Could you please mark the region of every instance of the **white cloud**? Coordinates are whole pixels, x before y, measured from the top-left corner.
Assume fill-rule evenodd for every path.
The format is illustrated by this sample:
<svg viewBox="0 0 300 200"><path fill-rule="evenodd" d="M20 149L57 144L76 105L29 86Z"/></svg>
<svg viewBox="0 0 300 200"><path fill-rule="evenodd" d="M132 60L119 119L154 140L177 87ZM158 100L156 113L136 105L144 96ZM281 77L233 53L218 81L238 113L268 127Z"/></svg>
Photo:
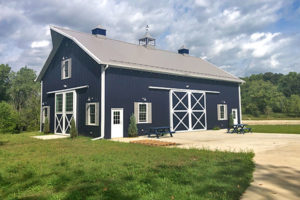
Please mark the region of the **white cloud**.
<svg viewBox="0 0 300 200"><path fill-rule="evenodd" d="M272 55L270 61L271 66L274 67L278 66L280 63L277 59L278 54L276 55Z"/></svg>
<svg viewBox="0 0 300 200"><path fill-rule="evenodd" d="M289 30L281 30L281 26L277 27L281 19L289 20L284 16L282 10L289 10L292 4L292 0L278 0L228 1L218 0L214 1L204 0L195 0L181 1L177 0L163 1L129 0L131 1L107 0L100 1L96 0L55 1L47 0L39 1L29 0L19 1L15 0L5 1L0 1L0 58L1 62L10 64L16 70L25 65L39 71L51 50L49 24L67 27L76 30L88 32L94 27L99 24L107 28L107 37L134 43L144 34L146 24L150 25L150 34L157 38L157 47L175 52L184 44L190 49L190 54L207 60L241 77L246 74L270 71L285 73L289 70L300 71L300 62L298 46L300 39L300 34L289 34ZM295 12L293 16L298 16Z"/></svg>
<svg viewBox="0 0 300 200"><path fill-rule="evenodd" d="M195 0L195 4L198 6L203 7L208 7L209 5L209 1L205 0Z"/></svg>
<svg viewBox="0 0 300 200"><path fill-rule="evenodd" d="M277 46L278 48L278 44L282 42L282 40L280 40L276 42L273 41L274 38L280 35L280 33L255 33L250 36L251 40L243 45L242 46L243 51L252 50L252 56L257 57L262 57L269 53L271 53Z"/></svg>
<svg viewBox="0 0 300 200"><path fill-rule="evenodd" d="M35 41L31 43L31 48L36 48L47 47L49 45L49 41L45 40L41 40L43 41Z"/></svg>

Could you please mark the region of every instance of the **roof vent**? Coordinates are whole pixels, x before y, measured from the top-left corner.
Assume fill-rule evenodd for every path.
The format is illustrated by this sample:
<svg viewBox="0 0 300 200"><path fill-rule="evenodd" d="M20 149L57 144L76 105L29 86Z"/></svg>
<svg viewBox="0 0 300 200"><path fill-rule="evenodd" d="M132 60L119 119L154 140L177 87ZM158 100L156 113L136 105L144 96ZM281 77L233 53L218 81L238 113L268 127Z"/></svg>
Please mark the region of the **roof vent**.
<svg viewBox="0 0 300 200"><path fill-rule="evenodd" d="M146 28L146 32L144 37L140 39L139 40L139 45L142 45L147 47L150 46L154 47L156 44L156 39L151 36L149 32L149 27L147 24Z"/></svg>
<svg viewBox="0 0 300 200"><path fill-rule="evenodd" d="M92 29L92 34L98 36L106 36L106 28L105 30L102 26L98 25L96 28Z"/></svg>
<svg viewBox="0 0 300 200"><path fill-rule="evenodd" d="M188 49L183 45L178 51L179 54L184 54L182 55L186 54L189 54L189 49Z"/></svg>

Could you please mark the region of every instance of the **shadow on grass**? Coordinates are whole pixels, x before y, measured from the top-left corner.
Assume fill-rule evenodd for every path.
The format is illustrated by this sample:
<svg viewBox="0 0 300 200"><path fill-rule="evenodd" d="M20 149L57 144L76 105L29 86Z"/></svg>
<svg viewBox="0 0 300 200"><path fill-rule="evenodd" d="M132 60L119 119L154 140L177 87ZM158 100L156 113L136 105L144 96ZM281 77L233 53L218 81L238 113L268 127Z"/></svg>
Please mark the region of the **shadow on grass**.
<svg viewBox="0 0 300 200"><path fill-rule="evenodd" d="M9 142L7 141L1 141L0 139L0 146L2 146L6 144L7 143Z"/></svg>
<svg viewBox="0 0 300 200"><path fill-rule="evenodd" d="M262 181L267 184L269 185L273 185L272 189L268 188L266 188L263 184L261 185L256 185L252 184L248 189L250 193L254 193L259 196L259 199L274 199L277 195L277 199L279 199L279 192L275 190L277 187L290 192L291 193L296 197L300 197L300 170L293 168L285 166L266 165L262 165L258 164L256 166L257 173L259 173L260 174L255 177L256 178L256 182ZM281 198L286 198L288 197L281 196Z"/></svg>

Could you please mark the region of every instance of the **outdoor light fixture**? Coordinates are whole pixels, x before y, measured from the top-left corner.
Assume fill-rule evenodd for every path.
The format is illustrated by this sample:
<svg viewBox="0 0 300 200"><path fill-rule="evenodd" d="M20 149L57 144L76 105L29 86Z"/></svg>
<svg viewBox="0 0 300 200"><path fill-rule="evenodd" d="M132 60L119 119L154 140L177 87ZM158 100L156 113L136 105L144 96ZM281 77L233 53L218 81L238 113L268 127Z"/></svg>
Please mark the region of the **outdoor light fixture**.
<svg viewBox="0 0 300 200"><path fill-rule="evenodd" d="M144 97L142 97L143 102L144 101L146 101L148 100Z"/></svg>
<svg viewBox="0 0 300 200"><path fill-rule="evenodd" d="M67 85L64 84L63 87L66 88L67 88Z"/></svg>
<svg viewBox="0 0 300 200"><path fill-rule="evenodd" d="M186 84L186 88L189 88L191 86L187 85Z"/></svg>

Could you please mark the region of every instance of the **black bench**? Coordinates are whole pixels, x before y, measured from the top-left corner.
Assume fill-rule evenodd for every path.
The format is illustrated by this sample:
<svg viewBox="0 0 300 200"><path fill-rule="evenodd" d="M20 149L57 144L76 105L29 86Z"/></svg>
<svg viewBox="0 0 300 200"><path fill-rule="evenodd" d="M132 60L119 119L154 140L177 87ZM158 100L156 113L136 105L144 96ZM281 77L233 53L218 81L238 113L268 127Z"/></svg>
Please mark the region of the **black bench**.
<svg viewBox="0 0 300 200"><path fill-rule="evenodd" d="M170 134L171 137L173 137L173 135L175 132L176 131L171 131L170 127L151 127L150 129L149 127L148 137L149 137L153 134L155 134L158 139L159 137L164 135L165 134Z"/></svg>

